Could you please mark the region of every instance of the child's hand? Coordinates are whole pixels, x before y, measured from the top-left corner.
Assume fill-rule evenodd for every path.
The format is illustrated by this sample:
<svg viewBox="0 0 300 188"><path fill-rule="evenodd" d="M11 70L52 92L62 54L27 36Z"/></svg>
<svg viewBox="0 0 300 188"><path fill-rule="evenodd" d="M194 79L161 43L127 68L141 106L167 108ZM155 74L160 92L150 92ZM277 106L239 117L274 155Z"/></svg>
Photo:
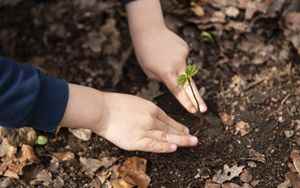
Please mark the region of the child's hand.
<svg viewBox="0 0 300 188"><path fill-rule="evenodd" d="M143 99L134 96L122 94L101 92L88 88L74 85L70 85L70 97L64 119L62 122L63 126L74 128L87 128L92 130L97 134L105 138L121 148L132 151L142 151L163 153L176 151L177 147L184 146L192 146L196 145L198 141L196 137L189 135L187 128L166 115L161 109L152 103Z"/></svg>
<svg viewBox="0 0 300 188"><path fill-rule="evenodd" d="M127 5L130 28L133 42L138 60L145 73L151 78L163 81L170 90L184 107L190 112L195 113L197 110L197 103L194 99L192 92L188 87L182 88L177 85L177 77L185 71L186 65L186 61L189 51L187 43L174 33L167 28L164 24L159 2L158 0L140 0ZM205 112L207 108L204 102L200 96L195 84L193 84L194 90L196 93L197 99L199 102L201 112Z"/></svg>

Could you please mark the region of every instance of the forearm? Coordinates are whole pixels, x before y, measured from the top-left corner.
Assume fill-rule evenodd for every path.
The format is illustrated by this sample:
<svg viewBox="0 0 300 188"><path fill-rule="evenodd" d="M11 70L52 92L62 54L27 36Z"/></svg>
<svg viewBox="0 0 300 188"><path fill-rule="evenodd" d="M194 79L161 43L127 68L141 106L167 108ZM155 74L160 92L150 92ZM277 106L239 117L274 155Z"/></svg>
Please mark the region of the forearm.
<svg viewBox="0 0 300 188"><path fill-rule="evenodd" d="M165 27L165 25L162 11L161 7L160 2L159 0L138 0L127 4L126 7L128 14L128 19L130 30L130 31L133 36L137 34L141 34L145 31L148 31L154 29L159 29Z"/></svg>

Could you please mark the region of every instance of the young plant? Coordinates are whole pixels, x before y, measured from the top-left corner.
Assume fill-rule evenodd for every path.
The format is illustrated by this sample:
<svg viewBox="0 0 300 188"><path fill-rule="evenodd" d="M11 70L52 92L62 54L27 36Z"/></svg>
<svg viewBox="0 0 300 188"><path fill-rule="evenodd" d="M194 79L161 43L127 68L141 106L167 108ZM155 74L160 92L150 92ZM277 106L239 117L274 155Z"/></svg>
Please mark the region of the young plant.
<svg viewBox="0 0 300 188"><path fill-rule="evenodd" d="M183 74L179 75L177 79L177 83L178 85L183 87L184 86L187 84L188 84L192 92L194 98L197 104L197 110L200 111L199 102L197 99L195 92L192 86L192 78L199 72L199 68L198 66L193 64L189 64L186 68L185 72Z"/></svg>

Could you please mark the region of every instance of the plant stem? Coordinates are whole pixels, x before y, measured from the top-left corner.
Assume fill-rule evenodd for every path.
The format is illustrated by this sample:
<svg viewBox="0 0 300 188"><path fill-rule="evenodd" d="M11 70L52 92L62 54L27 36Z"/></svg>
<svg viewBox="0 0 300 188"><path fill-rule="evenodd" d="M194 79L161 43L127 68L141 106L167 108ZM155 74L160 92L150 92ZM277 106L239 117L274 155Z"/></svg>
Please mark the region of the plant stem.
<svg viewBox="0 0 300 188"><path fill-rule="evenodd" d="M194 98L197 104L197 109L199 113L200 111L199 103L196 97L196 95L192 86L192 84L190 78L188 78L188 82L189 86L190 87Z"/></svg>

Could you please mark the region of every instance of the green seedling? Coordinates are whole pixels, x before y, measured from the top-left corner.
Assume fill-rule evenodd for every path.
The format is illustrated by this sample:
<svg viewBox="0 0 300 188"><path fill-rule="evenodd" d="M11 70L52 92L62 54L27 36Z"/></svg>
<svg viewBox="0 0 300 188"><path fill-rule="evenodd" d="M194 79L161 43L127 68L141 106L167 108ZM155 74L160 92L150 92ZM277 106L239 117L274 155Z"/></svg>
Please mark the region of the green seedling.
<svg viewBox="0 0 300 188"><path fill-rule="evenodd" d="M202 31L200 35L200 36L203 41L213 43L215 41L214 38L213 34L209 32L205 31Z"/></svg>
<svg viewBox="0 0 300 188"><path fill-rule="evenodd" d="M177 84L182 87L188 84L192 92L194 98L197 104L197 110L200 111L199 106L199 101L197 100L195 92L192 86L192 79L199 71L199 67L197 65L189 64L186 69L185 72L177 77Z"/></svg>
<svg viewBox="0 0 300 188"><path fill-rule="evenodd" d="M37 137L35 144L36 142L36 145L40 145L41 146L46 145L48 142L48 138L44 136L40 135Z"/></svg>

